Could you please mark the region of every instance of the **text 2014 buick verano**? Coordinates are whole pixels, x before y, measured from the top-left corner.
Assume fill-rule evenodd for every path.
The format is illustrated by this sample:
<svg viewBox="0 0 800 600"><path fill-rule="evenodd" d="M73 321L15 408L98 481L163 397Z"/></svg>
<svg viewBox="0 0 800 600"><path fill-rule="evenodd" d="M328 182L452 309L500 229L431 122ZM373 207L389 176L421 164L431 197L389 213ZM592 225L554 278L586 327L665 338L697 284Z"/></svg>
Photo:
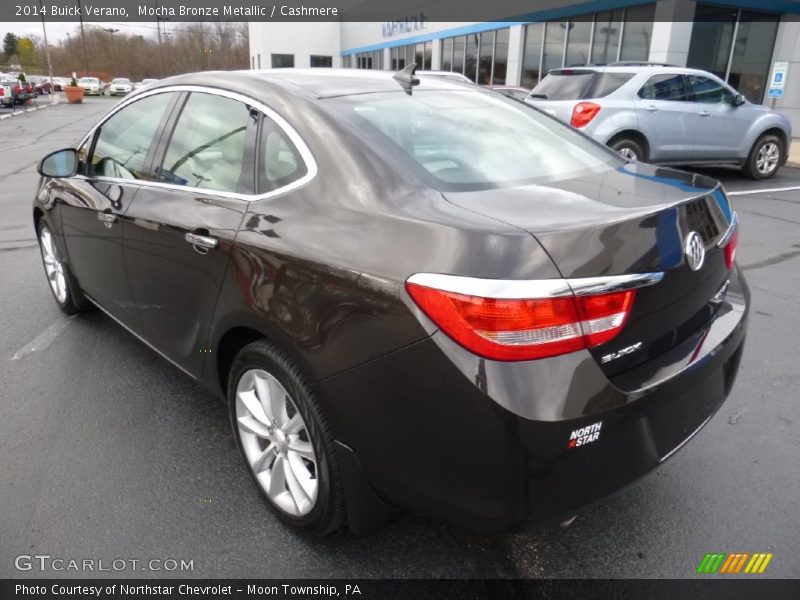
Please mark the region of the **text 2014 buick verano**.
<svg viewBox="0 0 800 600"><path fill-rule="evenodd" d="M734 258L739 233L736 213L716 180L628 161L538 110L490 91L437 78L417 79L411 66L400 73L298 70L186 75L158 81L115 106L76 146L45 157L33 212L45 269L55 300L67 314L96 306L227 402L236 442L257 488L281 520L318 535L348 526L366 532L397 511L410 511L481 529L504 530L563 518L645 474L673 454L710 419L731 390L742 355L750 294Z"/></svg>

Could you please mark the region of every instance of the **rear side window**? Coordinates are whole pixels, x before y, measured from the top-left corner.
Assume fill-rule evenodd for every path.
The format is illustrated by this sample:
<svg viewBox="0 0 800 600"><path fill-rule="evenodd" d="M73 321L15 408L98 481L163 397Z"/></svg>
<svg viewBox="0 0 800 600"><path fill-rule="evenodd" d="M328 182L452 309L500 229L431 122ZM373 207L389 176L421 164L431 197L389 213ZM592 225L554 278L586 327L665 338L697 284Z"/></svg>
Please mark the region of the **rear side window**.
<svg viewBox="0 0 800 600"><path fill-rule="evenodd" d="M729 100L732 95L722 84L708 77L693 75L688 75L687 80L691 97L694 102L707 103L720 103Z"/></svg>
<svg viewBox="0 0 800 600"><path fill-rule="evenodd" d="M168 183L224 192L252 193L252 153L245 152L248 126L254 119L248 106L234 99L210 94L193 92L186 101L171 137L160 172L161 180Z"/></svg>
<svg viewBox="0 0 800 600"><path fill-rule="evenodd" d="M616 91L633 78L634 73L613 72L604 72L598 74L587 98L602 98Z"/></svg>
<svg viewBox="0 0 800 600"><path fill-rule="evenodd" d="M88 170L90 176L110 177L124 179L152 179L149 173L143 172L148 151L161 121L167 108L174 97L170 92L147 97L132 103L119 111L103 123L97 135ZM81 148L81 159L86 159Z"/></svg>
<svg viewBox="0 0 800 600"><path fill-rule="evenodd" d="M584 98L592 84L596 73L591 71L563 70L556 72L552 72L545 77L532 91L532 96L549 100L574 100Z"/></svg>
<svg viewBox="0 0 800 600"><path fill-rule="evenodd" d="M263 194L281 188L306 175L307 169L297 149L280 127L269 118L263 117L262 122L258 159L258 193Z"/></svg>
<svg viewBox="0 0 800 600"><path fill-rule="evenodd" d="M688 101L689 98L686 89L683 75L677 74L661 74L652 76L642 87L638 93L640 98L650 100L679 101Z"/></svg>

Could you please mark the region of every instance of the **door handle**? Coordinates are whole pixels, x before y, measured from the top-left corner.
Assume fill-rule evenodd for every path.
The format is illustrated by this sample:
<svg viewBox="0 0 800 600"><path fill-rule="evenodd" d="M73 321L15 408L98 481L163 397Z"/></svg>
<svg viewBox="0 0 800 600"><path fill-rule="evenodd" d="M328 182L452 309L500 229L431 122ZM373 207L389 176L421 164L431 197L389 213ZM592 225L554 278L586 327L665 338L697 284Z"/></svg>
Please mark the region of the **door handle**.
<svg viewBox="0 0 800 600"><path fill-rule="evenodd" d="M707 117L711 115L711 114L709 111L703 110L704 111L700 111L699 114L702 117Z"/></svg>
<svg viewBox="0 0 800 600"><path fill-rule="evenodd" d="M185 234L185 240L197 248L210 249L218 248L219 241L216 237L202 235L189 232Z"/></svg>
<svg viewBox="0 0 800 600"><path fill-rule="evenodd" d="M103 212L98 214L98 220L99 220L109 225L117 222L118 220L117 215L110 213Z"/></svg>
<svg viewBox="0 0 800 600"><path fill-rule="evenodd" d="M652 105L648 105L645 109L650 112L654 112L658 111L658 108L656 106Z"/></svg>

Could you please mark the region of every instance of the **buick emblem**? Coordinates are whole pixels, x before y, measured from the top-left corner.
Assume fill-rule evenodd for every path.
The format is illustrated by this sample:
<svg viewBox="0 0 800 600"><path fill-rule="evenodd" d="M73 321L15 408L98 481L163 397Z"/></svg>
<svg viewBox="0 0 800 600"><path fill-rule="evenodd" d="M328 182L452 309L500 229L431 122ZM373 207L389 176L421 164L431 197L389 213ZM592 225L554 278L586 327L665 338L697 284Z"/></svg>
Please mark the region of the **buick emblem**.
<svg viewBox="0 0 800 600"><path fill-rule="evenodd" d="M684 251L687 261L688 267L693 271L697 271L703 266L705 255L705 249L703 241L700 235L696 231L691 231L686 237L684 243Z"/></svg>

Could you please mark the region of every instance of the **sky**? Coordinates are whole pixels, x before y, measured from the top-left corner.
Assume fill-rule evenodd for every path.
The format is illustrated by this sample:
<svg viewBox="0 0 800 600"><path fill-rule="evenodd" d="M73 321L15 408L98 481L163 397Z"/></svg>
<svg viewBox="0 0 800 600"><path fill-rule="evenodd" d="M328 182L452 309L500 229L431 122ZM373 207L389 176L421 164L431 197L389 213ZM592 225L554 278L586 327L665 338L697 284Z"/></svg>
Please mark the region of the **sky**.
<svg viewBox="0 0 800 600"><path fill-rule="evenodd" d="M128 22L124 23L94 22L85 21L84 26L92 25L107 28L114 28L128 34L137 34L145 36L156 35L156 22ZM11 32L20 37L35 35L43 39L42 21L32 21L30 22L0 23L0 43L7 32ZM58 41L66 38L68 33L73 36L79 26L79 22L46 22L48 41L51 45L57 45ZM165 23L161 29L169 26Z"/></svg>

